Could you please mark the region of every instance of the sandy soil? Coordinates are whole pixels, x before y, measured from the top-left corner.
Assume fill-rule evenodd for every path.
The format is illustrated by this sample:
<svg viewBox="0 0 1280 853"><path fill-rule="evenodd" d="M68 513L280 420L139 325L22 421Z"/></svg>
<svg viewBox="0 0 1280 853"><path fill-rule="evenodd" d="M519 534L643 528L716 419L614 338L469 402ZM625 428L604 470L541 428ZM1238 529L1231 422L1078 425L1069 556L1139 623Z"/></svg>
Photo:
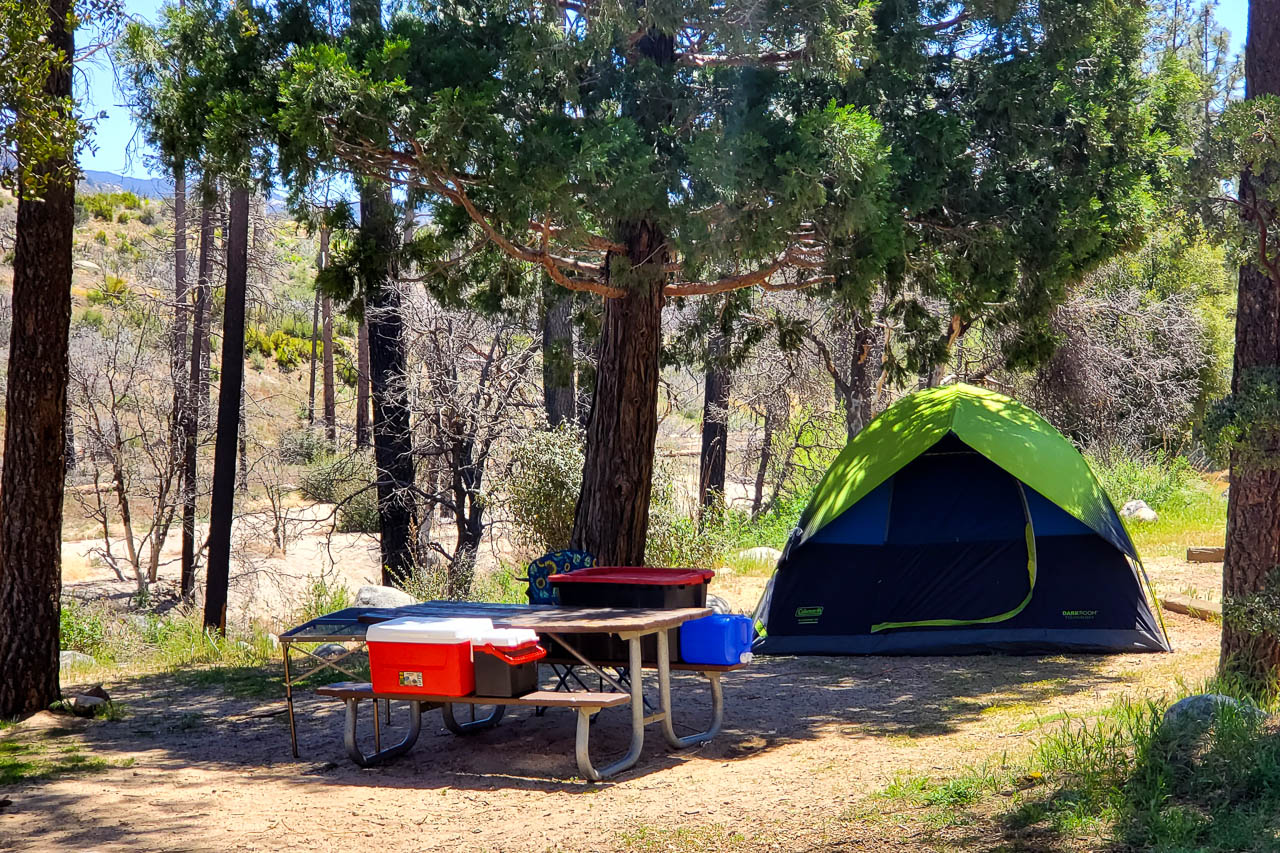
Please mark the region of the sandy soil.
<svg viewBox="0 0 1280 853"><path fill-rule="evenodd" d="M727 719L724 733L709 745L673 754L653 730L638 766L611 783L591 785L575 776L572 714L554 710L541 718L514 708L498 728L463 738L448 734L432 711L415 751L388 767L361 771L346 761L338 704L306 696L298 707L302 761L290 759L287 727L278 698L235 700L215 689L183 686L170 676L131 677L107 686L128 707L125 719L58 733L22 726L5 736L58 749L69 742L120 767L0 790L0 850L342 851L375 846L382 850L693 850L697 849L824 850L932 849L905 828L866 818L869 796L902 773L942 776L979 761L1019 756L1059 713L1084 714L1123 695L1159 695L1181 680L1193 684L1211 673L1217 654L1218 626L1166 613L1176 651L1172 655L886 658L767 658L726 678ZM593 729L593 750L600 762L625 750L627 726L623 712L606 711ZM708 700L699 678L679 675L676 710L688 722L700 722ZM1167 589L1189 577L1207 589L1216 566L1152 565L1155 584ZM764 579L728 576L717 590L745 608Z"/></svg>

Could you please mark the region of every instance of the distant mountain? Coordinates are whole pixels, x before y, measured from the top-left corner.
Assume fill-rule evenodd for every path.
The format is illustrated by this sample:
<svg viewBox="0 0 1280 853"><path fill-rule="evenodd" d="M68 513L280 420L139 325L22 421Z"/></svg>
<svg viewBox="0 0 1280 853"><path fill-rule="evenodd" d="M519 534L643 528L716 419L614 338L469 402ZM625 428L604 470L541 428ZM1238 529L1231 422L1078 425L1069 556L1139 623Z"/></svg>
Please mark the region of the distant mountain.
<svg viewBox="0 0 1280 853"><path fill-rule="evenodd" d="M84 175L78 185L78 190L82 192L95 193L99 192L126 191L131 192L140 197L155 199L163 199L172 196L172 182L162 178L137 178L125 176L110 172L91 170L84 170Z"/></svg>

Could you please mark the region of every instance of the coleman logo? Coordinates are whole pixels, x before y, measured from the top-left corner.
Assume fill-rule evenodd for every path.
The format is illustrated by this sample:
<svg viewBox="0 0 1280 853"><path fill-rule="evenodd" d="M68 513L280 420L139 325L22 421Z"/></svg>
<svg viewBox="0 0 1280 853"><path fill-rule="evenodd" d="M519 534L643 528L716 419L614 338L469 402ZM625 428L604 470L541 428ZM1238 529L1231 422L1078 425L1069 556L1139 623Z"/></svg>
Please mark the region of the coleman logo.
<svg viewBox="0 0 1280 853"><path fill-rule="evenodd" d="M415 671L401 671L399 674L399 682L400 686L416 687L421 688L423 685L423 673Z"/></svg>
<svg viewBox="0 0 1280 853"><path fill-rule="evenodd" d="M821 616L824 608L821 606L809 606L805 607L798 607L794 613L799 624L815 624Z"/></svg>
<svg viewBox="0 0 1280 853"><path fill-rule="evenodd" d="M1090 621L1096 618L1098 610L1064 610L1061 615L1068 620L1086 621Z"/></svg>

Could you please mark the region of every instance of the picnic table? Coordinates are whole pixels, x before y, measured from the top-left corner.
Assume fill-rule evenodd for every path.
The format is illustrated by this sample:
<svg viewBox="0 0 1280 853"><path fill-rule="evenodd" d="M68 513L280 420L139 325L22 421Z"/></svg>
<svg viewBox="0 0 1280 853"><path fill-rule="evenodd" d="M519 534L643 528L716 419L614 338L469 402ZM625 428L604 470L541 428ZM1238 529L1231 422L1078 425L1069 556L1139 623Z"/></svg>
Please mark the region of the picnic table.
<svg viewBox="0 0 1280 853"><path fill-rule="evenodd" d="M292 657L296 652L315 666L297 678L304 678L330 667L354 679L317 688L316 694L342 700L346 705L345 744L349 757L360 766L369 766L397 757L412 748L419 734L421 712L439 707L446 727L458 735L496 726L507 706L564 707L577 711L576 758L582 776L597 782L634 766L643 750L645 726L660 721L667 744L678 749L704 743L718 734L723 722L722 674L743 665L722 666L671 662L668 631L686 622L712 614L709 608L654 609L580 607L438 601L393 608L349 608L313 619L279 635L284 661L284 679L293 754L298 757ZM491 619L495 627L531 629L556 642L569 663L589 669L610 689L598 691L538 691L518 697L450 696L378 693L343 666L343 661L361 650L369 624L405 616L424 617L481 617ZM671 671L694 671L709 679L712 705L710 726L704 731L682 737L674 732ZM625 705L630 707L631 737L627 754L604 768L597 768L591 763L589 742L591 716L603 709ZM621 661L589 660L565 636L584 634L613 634L627 642L627 657ZM391 700L409 703L409 730L401 742L382 749L378 702L386 700L388 720ZM357 723L361 701L373 701L374 753L365 753L357 744ZM647 668L657 670L658 711L646 715L643 671ZM344 654L334 658L321 658L297 643L356 643ZM656 660L644 661L641 648L643 638L656 637ZM472 706L472 720L460 721L453 706ZM494 706L490 716L475 720L476 706ZM606 669L626 666L627 683Z"/></svg>

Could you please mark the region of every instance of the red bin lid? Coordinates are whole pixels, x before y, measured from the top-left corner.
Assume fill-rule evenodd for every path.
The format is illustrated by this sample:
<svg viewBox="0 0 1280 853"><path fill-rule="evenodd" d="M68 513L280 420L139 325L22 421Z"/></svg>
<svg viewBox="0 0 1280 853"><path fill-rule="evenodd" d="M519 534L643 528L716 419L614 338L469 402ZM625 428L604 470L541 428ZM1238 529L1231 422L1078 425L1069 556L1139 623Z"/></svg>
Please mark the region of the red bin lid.
<svg viewBox="0 0 1280 853"><path fill-rule="evenodd" d="M673 568L596 566L577 570L569 573L551 575L548 580L554 583L597 583L662 586L691 585L708 583L715 574L714 570L702 569Z"/></svg>

